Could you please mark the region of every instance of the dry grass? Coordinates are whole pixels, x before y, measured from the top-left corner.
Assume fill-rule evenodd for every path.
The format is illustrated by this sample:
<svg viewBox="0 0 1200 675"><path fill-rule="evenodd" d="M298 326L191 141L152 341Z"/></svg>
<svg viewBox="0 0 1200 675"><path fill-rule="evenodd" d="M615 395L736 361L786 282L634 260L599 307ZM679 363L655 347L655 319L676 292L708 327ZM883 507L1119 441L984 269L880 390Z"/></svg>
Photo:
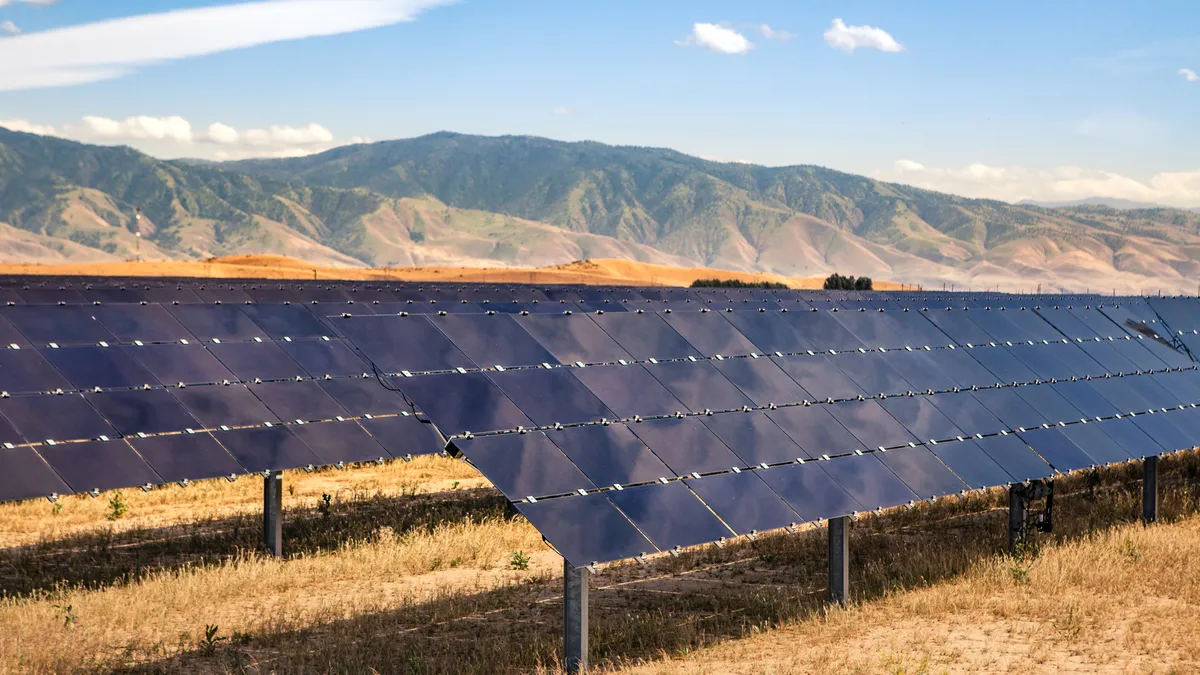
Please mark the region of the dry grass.
<svg viewBox="0 0 1200 675"><path fill-rule="evenodd" d="M178 261L63 264L59 265L25 264L0 264L0 275L61 275L224 278L258 278L312 280L424 281L435 282L621 285L650 286L687 286L697 279L718 278L755 282L768 281L788 284L791 288L819 289L823 286L824 277L785 277L775 274L737 272L707 268L681 268L612 259L588 260L542 268L496 267L489 268L440 266L379 268L322 267L294 258L269 255L250 255L218 258L206 261ZM886 281L875 281L877 290L894 290L902 286Z"/></svg>
<svg viewBox="0 0 1200 675"><path fill-rule="evenodd" d="M852 530L854 606L828 612L823 603L825 544L823 528L690 551L679 557L613 566L592 577L592 657L599 670L646 673L923 673L1037 670L1068 672L1194 672L1200 665L1200 494L1200 459L1190 454L1163 461L1162 525L1139 527L1139 467L1124 467L1058 481L1056 530L1022 561L1003 555L1005 514L1001 490L861 519ZM161 537L159 524L106 535L107 520L63 538L6 550L4 585L10 595L0 605L0 673L85 671L279 673L502 673L554 671L561 640L560 563L523 519L506 516L503 500L488 489L426 491L439 470L463 471L439 459L428 466L400 465L388 480L411 481L394 490L336 500L326 516L308 496L286 515L291 560L273 561L250 552L259 535L257 518L245 514L236 527L219 518L194 537ZM517 549L533 554L529 571L513 571L508 564ZM127 562L125 574L86 572L115 564L113 558ZM60 561L56 565L16 564L25 555ZM20 506L0 514L2 524L18 518ZM204 642L205 625L216 625L215 642ZM416 481L406 470L435 473Z"/></svg>

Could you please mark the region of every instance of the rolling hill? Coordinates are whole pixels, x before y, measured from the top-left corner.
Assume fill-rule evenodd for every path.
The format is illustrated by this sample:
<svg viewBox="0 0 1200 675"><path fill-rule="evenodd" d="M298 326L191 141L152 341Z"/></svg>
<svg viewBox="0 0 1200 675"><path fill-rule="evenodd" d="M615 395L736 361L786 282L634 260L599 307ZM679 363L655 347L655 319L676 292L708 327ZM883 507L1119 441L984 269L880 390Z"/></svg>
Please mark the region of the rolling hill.
<svg viewBox="0 0 1200 675"><path fill-rule="evenodd" d="M771 167L711 162L669 150L554 141L532 137L483 137L441 133L413 139L343 147L304 158L213 164L160 161L126 148L100 147L0 130L0 257L13 261L119 260L135 257L135 208L142 208L143 256L184 259L267 253L290 255L326 265L434 265L545 266L587 258L620 258L665 265L708 267L813 277L835 270L931 286L1075 289L1138 291L1191 289L1200 267L1200 214L1165 208L1120 210L1094 204L1054 208L961 198L811 166Z"/></svg>

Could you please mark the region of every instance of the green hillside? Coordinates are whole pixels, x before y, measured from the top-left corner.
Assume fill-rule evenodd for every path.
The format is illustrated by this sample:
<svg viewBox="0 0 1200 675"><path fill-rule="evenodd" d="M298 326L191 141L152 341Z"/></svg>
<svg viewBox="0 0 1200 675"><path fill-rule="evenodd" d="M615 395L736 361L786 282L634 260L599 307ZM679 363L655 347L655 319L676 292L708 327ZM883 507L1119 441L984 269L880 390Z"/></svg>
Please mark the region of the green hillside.
<svg viewBox="0 0 1200 675"><path fill-rule="evenodd" d="M155 254L183 258L268 251L339 264L555 264L585 257L628 257L636 260L815 276L837 270L913 283L935 284L944 279L982 286L1030 282L1073 287L1135 287L1152 284L1190 288L1200 268L1200 214L1174 209L1118 209L1092 205L1052 208L961 198L811 166L769 167L707 161L669 150L554 141L531 137L482 137L440 133L413 139L348 146L304 158L214 164L160 161L126 148L101 147L0 130L0 235L19 242L26 257L131 257L134 208L142 209L141 228Z"/></svg>

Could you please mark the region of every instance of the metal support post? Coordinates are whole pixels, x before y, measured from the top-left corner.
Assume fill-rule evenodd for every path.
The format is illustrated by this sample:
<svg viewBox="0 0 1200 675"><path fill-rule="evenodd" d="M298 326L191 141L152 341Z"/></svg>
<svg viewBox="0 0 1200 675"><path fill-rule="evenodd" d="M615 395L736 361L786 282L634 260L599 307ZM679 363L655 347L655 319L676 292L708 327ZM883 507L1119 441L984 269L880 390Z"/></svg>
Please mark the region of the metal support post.
<svg viewBox="0 0 1200 675"><path fill-rule="evenodd" d="M849 530L850 520L848 516L829 519L828 524L829 541L828 562L829 567L828 578L828 593L830 602L841 605L845 605L849 598Z"/></svg>
<svg viewBox="0 0 1200 675"><path fill-rule="evenodd" d="M1143 468L1143 502L1142 517L1143 523L1148 524L1156 522L1158 509L1158 456L1149 456L1144 459Z"/></svg>
<svg viewBox="0 0 1200 675"><path fill-rule="evenodd" d="M589 571L585 568L576 568L564 559L564 621L563 626L564 662L566 674L585 673L587 669L588 651L588 585Z"/></svg>
<svg viewBox="0 0 1200 675"><path fill-rule="evenodd" d="M1025 539L1026 519L1026 503L1024 485L1020 484L1015 484L1009 487L1008 551L1015 555L1019 545Z"/></svg>
<svg viewBox="0 0 1200 675"><path fill-rule="evenodd" d="M264 546L269 555L283 557L282 511L283 476L282 472L269 472L264 478L264 512L263 516L264 536Z"/></svg>

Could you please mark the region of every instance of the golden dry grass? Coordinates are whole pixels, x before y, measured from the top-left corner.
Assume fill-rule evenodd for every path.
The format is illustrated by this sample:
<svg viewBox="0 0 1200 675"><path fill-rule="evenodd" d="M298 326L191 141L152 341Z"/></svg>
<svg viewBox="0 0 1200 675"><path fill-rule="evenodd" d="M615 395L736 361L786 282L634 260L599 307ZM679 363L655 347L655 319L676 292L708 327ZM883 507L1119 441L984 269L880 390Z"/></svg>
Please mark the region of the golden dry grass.
<svg viewBox="0 0 1200 675"><path fill-rule="evenodd" d="M507 515L502 498L489 488L466 486L474 470L449 460L430 458L363 471L290 474L285 531L290 558L277 562L254 553L260 534L257 480L128 494L129 516L111 523L103 500L81 501L71 523L44 537L14 534L34 519L44 526L56 518L46 502L0 507L0 525L11 546L0 554L0 672L463 673L555 672L561 640L560 561L522 518ZM823 602L825 545L823 528L689 551L680 556L612 566L595 574L592 584L592 657L599 672L664 673L774 673L1159 672L1197 672L1200 654L1200 457L1189 453L1162 461L1162 524L1146 529L1137 524L1140 470L1135 464L1059 480L1055 529L1023 560L1004 555L1005 494L999 490L859 519L852 529L852 607L828 612ZM530 554L528 570L510 569L515 551ZM340 490L327 509L318 506L331 489ZM218 639L206 644L205 628L211 624Z"/></svg>
<svg viewBox="0 0 1200 675"><path fill-rule="evenodd" d="M611 259L590 260L543 268L525 268L505 267L483 268L441 266L435 267L361 268L323 267L285 256L256 255L217 258L206 261L167 261L65 264L61 265L24 264L0 264L0 274L225 278L258 278L312 280L347 280L562 284L661 286L687 286L697 279L710 278L733 279L748 282L770 281L784 283L793 288L821 288L825 279L749 273L707 268L680 268ZM896 290L901 285L877 280L874 286L880 290Z"/></svg>

